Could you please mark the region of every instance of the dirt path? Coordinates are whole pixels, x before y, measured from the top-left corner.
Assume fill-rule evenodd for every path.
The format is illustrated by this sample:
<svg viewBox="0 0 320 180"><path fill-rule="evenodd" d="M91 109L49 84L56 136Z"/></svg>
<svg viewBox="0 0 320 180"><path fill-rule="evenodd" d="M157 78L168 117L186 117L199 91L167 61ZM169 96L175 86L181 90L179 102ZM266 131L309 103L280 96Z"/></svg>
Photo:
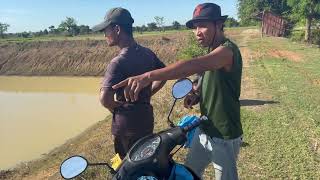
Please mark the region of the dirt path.
<svg viewBox="0 0 320 180"><path fill-rule="evenodd" d="M254 52L248 48L248 43L249 39L254 38L256 38L260 34L259 30L255 29L250 29L242 32L241 35L242 38L239 45L243 61L243 65L241 91L240 101L242 106L248 109L254 110L257 111L271 104L275 103L276 102L272 101L271 96L269 96L261 91L259 89L255 83L255 77L252 76L250 72L252 71L252 65L253 61L256 61L262 55L258 53L260 52Z"/></svg>

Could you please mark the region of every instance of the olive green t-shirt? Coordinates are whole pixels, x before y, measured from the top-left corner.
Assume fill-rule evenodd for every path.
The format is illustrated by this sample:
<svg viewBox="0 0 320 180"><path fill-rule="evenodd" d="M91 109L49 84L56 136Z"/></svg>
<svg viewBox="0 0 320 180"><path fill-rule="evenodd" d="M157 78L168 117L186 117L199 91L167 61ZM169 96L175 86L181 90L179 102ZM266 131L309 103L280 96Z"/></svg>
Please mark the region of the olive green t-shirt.
<svg viewBox="0 0 320 180"><path fill-rule="evenodd" d="M209 120L204 122L200 127L207 134L212 137L227 139L233 139L238 137L242 135L242 126L240 120L240 104L239 99L241 86L242 64L242 59L241 54L238 47L232 42L227 38L222 45L229 48L233 51L233 63L231 71L227 72L224 68L212 71L206 71L204 74L202 79L201 90L200 107L202 115L206 115Z"/></svg>

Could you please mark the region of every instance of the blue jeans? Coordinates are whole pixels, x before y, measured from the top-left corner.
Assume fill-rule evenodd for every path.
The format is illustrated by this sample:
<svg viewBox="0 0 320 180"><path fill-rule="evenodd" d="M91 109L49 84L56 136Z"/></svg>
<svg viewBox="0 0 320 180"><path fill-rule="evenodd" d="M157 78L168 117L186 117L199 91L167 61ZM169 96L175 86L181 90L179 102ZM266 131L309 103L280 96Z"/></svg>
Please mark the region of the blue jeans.
<svg viewBox="0 0 320 180"><path fill-rule="evenodd" d="M215 171L215 180L237 180L238 178L237 167L236 163L242 141L242 136L235 139L226 140L209 136L202 132L200 128L197 128L194 135L191 145L191 149L190 149L186 160L185 165L189 167L201 178L206 167L211 163L213 164Z"/></svg>

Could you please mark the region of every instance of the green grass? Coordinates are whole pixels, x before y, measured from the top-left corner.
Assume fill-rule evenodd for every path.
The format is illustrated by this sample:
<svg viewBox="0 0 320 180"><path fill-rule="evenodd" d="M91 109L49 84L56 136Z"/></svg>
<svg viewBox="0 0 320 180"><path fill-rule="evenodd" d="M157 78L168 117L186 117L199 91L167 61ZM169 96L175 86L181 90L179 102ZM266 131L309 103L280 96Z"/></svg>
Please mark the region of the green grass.
<svg viewBox="0 0 320 180"><path fill-rule="evenodd" d="M244 179L252 178L271 179L277 178L284 179L320 179L320 151L316 144L320 142L320 85L314 84L313 81L320 78L320 53L318 49L299 44L293 44L287 40L276 38L265 38L261 39L253 39L248 43L249 48L264 55L257 58L251 65L250 76L255 78L257 84L265 94L272 95L272 99L280 103L272 106L258 112L242 109L242 119L244 127L245 141L250 145L244 148L241 153L242 157L239 163L240 169L240 176ZM279 58L273 57L269 54L273 49L284 50L295 52L303 56L303 61L299 62L294 62L287 58Z"/></svg>
<svg viewBox="0 0 320 180"><path fill-rule="evenodd" d="M253 29L257 29L261 27L257 26L243 26L245 27L240 26L238 27L227 27L223 28L227 31L232 30L242 30Z"/></svg>

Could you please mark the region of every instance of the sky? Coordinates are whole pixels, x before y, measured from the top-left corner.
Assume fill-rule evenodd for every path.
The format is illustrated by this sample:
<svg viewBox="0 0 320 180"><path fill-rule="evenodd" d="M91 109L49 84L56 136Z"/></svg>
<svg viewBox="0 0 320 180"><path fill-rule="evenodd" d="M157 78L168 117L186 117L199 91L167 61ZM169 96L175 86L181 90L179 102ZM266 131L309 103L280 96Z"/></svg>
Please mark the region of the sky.
<svg viewBox="0 0 320 180"><path fill-rule="evenodd" d="M157 16L164 17L165 25L171 25L173 21L177 21L181 24L185 24L185 22L192 18L192 13L196 5L205 2L212 2L221 6L222 11L222 15L228 15L233 18L237 19L237 0L211 0L207 1L191 0L0 0L1 4L0 9L0 22L9 24L8 33L13 33L27 31L38 31L46 29L53 24L56 28L67 17L72 17L76 20L78 25L88 25L91 27L103 21L103 19L106 13L110 8L121 7L128 9L135 21L134 26L146 25L151 22L155 22L154 17Z"/></svg>

